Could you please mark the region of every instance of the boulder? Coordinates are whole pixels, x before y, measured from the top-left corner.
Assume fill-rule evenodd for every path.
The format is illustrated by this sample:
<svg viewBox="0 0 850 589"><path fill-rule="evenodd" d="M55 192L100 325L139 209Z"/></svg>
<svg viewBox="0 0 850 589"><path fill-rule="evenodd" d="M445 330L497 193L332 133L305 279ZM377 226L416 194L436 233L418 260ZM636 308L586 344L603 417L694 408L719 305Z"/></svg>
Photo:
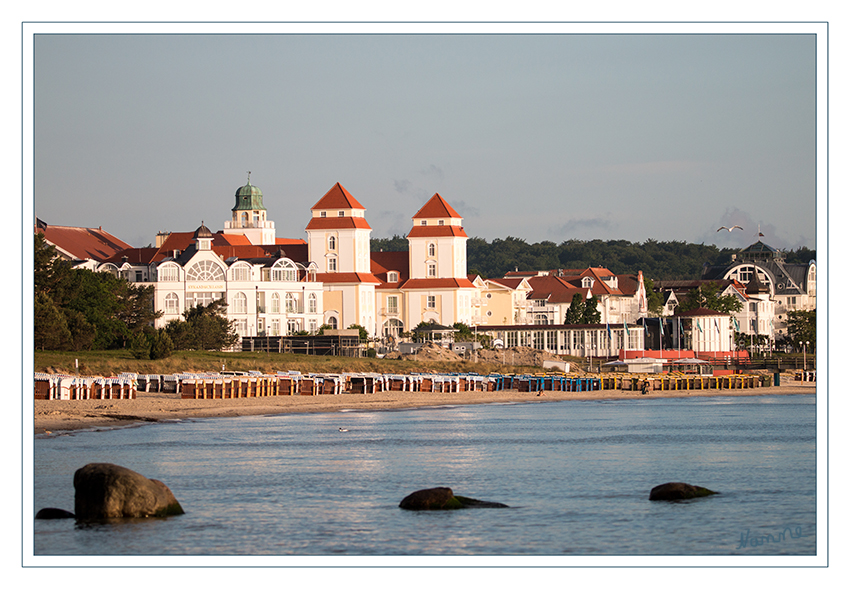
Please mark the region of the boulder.
<svg viewBox="0 0 850 589"><path fill-rule="evenodd" d="M399 504L399 508L410 510L442 510L484 507L504 508L509 506L500 503L478 500L454 495L452 489L447 487L437 487L414 492L405 497Z"/></svg>
<svg viewBox="0 0 850 589"><path fill-rule="evenodd" d="M649 500L681 500L707 496L718 493L705 488L680 482L670 482L655 487L651 489Z"/></svg>
<svg viewBox="0 0 850 589"><path fill-rule="evenodd" d="M37 512L35 519L56 519L75 518L75 514L63 509L55 508L43 508Z"/></svg>
<svg viewBox="0 0 850 589"><path fill-rule="evenodd" d="M183 514L184 511L168 487L160 481L147 478L140 474L127 468L107 463L91 463L76 471L74 477L76 518L85 520L119 518L158 517Z"/></svg>

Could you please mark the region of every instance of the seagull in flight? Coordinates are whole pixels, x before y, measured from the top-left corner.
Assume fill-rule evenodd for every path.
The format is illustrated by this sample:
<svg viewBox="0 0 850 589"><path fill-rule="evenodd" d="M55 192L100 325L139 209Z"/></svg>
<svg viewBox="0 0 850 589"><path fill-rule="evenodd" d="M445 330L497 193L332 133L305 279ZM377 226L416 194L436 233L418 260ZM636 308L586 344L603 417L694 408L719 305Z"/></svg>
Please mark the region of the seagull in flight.
<svg viewBox="0 0 850 589"><path fill-rule="evenodd" d="M722 226L716 230L718 232L725 229L731 233L733 229L738 229L743 230L742 226L734 225L731 227Z"/></svg>

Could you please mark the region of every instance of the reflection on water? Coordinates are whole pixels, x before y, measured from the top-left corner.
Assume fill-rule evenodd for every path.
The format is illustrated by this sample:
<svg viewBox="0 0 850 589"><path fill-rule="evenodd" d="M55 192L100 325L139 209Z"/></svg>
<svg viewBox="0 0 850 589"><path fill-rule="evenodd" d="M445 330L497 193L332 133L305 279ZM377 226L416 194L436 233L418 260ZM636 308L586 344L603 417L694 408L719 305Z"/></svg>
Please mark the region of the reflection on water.
<svg viewBox="0 0 850 589"><path fill-rule="evenodd" d="M77 526L72 520L36 520L34 544L36 554L295 554L299 555L496 554L813 554L815 550L815 405L813 396L726 399L708 398L497 405L395 411L330 413L197 421L36 439L34 507L73 509L73 472L88 462L115 462L167 483L187 512L183 517L116 524ZM399 510L398 501L413 490L435 486L451 486L457 494L505 503L512 509L419 513ZM680 479L721 491L717 496L681 503L648 502L648 491L656 484ZM754 537L782 530L786 526L801 527L801 535L776 544L739 547L743 531Z"/></svg>

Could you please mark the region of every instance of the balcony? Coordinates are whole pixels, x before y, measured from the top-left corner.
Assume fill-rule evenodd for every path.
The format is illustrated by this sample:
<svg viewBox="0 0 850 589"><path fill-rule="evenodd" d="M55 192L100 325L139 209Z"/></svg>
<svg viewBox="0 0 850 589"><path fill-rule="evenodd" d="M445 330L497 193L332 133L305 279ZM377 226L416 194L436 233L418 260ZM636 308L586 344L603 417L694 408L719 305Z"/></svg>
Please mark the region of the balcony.
<svg viewBox="0 0 850 589"><path fill-rule="evenodd" d="M383 316L397 316L400 314L399 307L385 307L380 309L380 314Z"/></svg>

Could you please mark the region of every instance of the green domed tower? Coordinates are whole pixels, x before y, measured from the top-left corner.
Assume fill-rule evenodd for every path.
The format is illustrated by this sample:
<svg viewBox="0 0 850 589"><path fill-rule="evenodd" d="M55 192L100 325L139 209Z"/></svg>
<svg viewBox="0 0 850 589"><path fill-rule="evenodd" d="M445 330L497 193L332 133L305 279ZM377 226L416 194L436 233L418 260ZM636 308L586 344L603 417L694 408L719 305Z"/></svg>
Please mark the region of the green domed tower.
<svg viewBox="0 0 850 589"><path fill-rule="evenodd" d="M250 171L247 184L238 188L235 194L235 206L231 209L232 213L231 221L225 222L224 234L244 234L253 245L267 245L275 243L275 235L274 222L268 221L266 217L267 211L263 203L263 195L261 190L250 183Z"/></svg>

